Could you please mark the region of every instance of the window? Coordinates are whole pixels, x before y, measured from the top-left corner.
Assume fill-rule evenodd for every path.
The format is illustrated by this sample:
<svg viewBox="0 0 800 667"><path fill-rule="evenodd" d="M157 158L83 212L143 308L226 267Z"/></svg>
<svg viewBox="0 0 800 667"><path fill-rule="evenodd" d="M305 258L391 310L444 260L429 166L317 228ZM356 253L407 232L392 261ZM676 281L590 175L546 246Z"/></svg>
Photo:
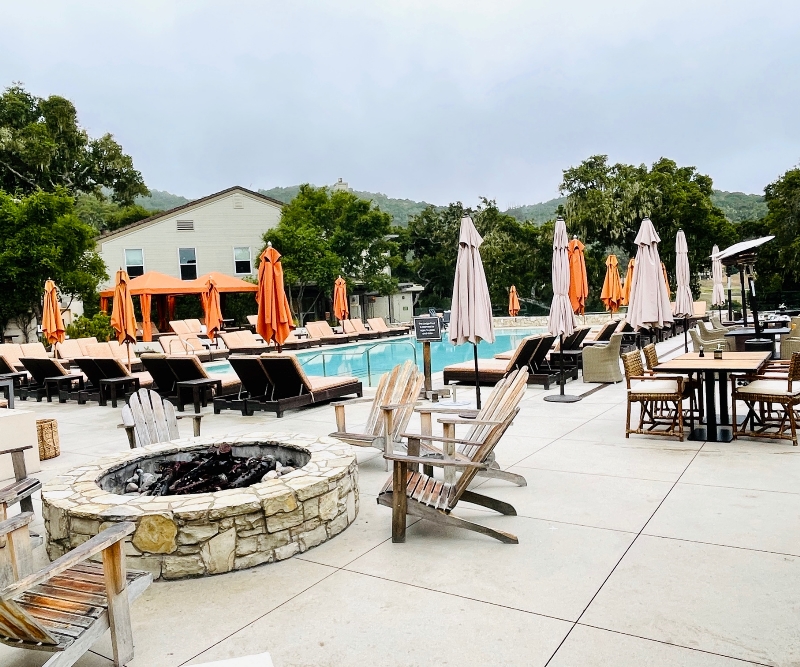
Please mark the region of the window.
<svg viewBox="0 0 800 667"><path fill-rule="evenodd" d="M196 253L195 248L179 248L179 254L180 276L182 280L193 280L197 278L197 270Z"/></svg>
<svg viewBox="0 0 800 667"><path fill-rule="evenodd" d="M193 220L177 220L176 225L177 223L177 231L194 231L194 224Z"/></svg>
<svg viewBox="0 0 800 667"><path fill-rule="evenodd" d="M251 251L250 247L235 247L234 250L235 274L252 274Z"/></svg>
<svg viewBox="0 0 800 667"><path fill-rule="evenodd" d="M125 265L128 275L132 278L140 276L144 273L143 249L125 249Z"/></svg>

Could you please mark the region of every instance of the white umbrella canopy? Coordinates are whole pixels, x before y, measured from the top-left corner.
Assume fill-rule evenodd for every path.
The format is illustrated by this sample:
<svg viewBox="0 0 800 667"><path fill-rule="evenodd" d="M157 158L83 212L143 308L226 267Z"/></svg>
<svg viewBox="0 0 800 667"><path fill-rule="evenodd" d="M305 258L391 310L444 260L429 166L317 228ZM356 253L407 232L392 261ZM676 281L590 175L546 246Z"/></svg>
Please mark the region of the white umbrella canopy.
<svg viewBox="0 0 800 667"><path fill-rule="evenodd" d="M679 229L676 238L676 273L677 285L674 315L688 317L694 315L693 299L690 286L690 269L688 257L688 247L684 231Z"/></svg>
<svg viewBox="0 0 800 667"><path fill-rule="evenodd" d="M556 221L553 244L552 271L553 296L548 321L548 331L556 337L562 334L569 335L573 333L575 328L575 318L569 297L570 271L568 249L568 236L564 219L559 217Z"/></svg>
<svg viewBox="0 0 800 667"><path fill-rule="evenodd" d="M469 216L465 215L461 221L458 253L453 292L451 318L449 328L449 340L457 346L467 342L476 345L482 340L492 343L495 339L493 328L492 310L488 287L479 249L483 241Z"/></svg>
<svg viewBox="0 0 800 667"><path fill-rule="evenodd" d="M635 242L638 247L628 309L628 320L632 327L646 326L663 327L664 323L674 321L663 275L658 249L659 237L650 219L647 217L642 220Z"/></svg>
<svg viewBox="0 0 800 667"><path fill-rule="evenodd" d="M723 286L723 269L721 261L717 257L719 249L715 243L712 250L712 277L713 281L712 300L712 306L722 306L726 299Z"/></svg>

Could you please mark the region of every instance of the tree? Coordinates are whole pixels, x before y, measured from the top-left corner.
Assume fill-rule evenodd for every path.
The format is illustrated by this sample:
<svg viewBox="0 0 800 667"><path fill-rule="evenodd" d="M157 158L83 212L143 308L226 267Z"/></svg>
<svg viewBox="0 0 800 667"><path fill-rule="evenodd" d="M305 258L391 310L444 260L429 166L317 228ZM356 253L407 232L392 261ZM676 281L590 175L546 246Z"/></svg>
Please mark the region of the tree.
<svg viewBox="0 0 800 667"><path fill-rule="evenodd" d="M340 275L346 279L351 287L356 283L383 294L390 294L397 282L385 272L391 261L390 254L396 244L388 238L391 234L391 216L378 210L370 201L364 200L347 191L336 191L332 193L325 187L317 188L305 183L291 202L283 207L279 225L264 235L265 243L270 242L281 252L286 286L289 290L295 312L302 314L306 289L311 285L317 285L318 293L307 309L311 310L321 294L331 296L335 279Z"/></svg>
<svg viewBox="0 0 800 667"><path fill-rule="evenodd" d="M95 292L100 281L106 278L104 263L95 249L95 230L75 217L73 199L62 187L51 193L39 191L20 200L0 191L0 296L0 332L13 318L18 318L27 334L27 327L34 316L41 321L42 298L45 281L50 278L55 281L62 296L67 299L88 298Z"/></svg>
<svg viewBox="0 0 800 667"><path fill-rule="evenodd" d="M75 198L75 214L84 222L90 225L99 233L106 231L112 231L129 224L146 218L161 212L157 210L150 210L136 204L128 205L121 205L106 199L100 199L93 195L80 193Z"/></svg>
<svg viewBox="0 0 800 667"><path fill-rule="evenodd" d="M65 98L53 95L45 99L30 94L20 85L15 84L5 90L0 97L0 190L23 195L42 190L50 193L64 187L70 194L91 193L103 199L102 187L111 190L111 200L129 206L137 195L147 195L148 191L139 172L133 166L132 158L126 154L110 133L93 140L78 123L77 112L73 104Z"/></svg>

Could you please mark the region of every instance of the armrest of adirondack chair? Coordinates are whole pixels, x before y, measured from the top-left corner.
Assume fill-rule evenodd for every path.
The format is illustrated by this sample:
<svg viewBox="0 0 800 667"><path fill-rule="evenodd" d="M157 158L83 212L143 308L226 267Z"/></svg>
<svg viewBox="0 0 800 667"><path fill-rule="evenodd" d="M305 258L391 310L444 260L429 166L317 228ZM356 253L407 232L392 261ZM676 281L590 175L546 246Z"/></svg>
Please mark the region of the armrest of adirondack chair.
<svg viewBox="0 0 800 667"><path fill-rule="evenodd" d="M335 410L335 417L337 425L337 432L342 433L346 433L345 406L349 404L363 403L368 402L374 402L373 398L362 397L348 400L346 401L336 401L331 403Z"/></svg>
<svg viewBox="0 0 800 667"><path fill-rule="evenodd" d="M15 504L24 498L28 497L41 488L41 483L38 479L26 477L5 487L0 490L0 516L2 516L2 506L7 506Z"/></svg>
<svg viewBox="0 0 800 667"><path fill-rule="evenodd" d="M480 462L475 462L468 459L458 459L450 460L430 457L414 456L393 453L391 454L384 454L385 459L400 463L407 463L429 465L439 467L448 467L473 468L484 469L488 468L488 464Z"/></svg>
<svg viewBox="0 0 800 667"><path fill-rule="evenodd" d="M457 444L474 445L479 444L472 440L455 438L425 434L402 433L399 437L406 437L409 441L413 440L420 441L429 441L431 440L439 442Z"/></svg>
<svg viewBox="0 0 800 667"><path fill-rule="evenodd" d="M448 417L442 417L437 419L438 423L447 424L457 424L480 425L497 425L502 423L501 421L491 420L482 420L474 418Z"/></svg>
<svg viewBox="0 0 800 667"><path fill-rule="evenodd" d="M191 418L193 421L193 433L194 437L198 437L200 434L200 430L201 420L204 415L200 414L191 414L189 415L176 415L176 419L179 420L186 418Z"/></svg>
<svg viewBox="0 0 800 667"><path fill-rule="evenodd" d="M431 414L454 414L452 413L467 415L476 415L480 412L476 409L470 408L427 406L422 406L415 408L415 412Z"/></svg>
<svg viewBox="0 0 800 667"><path fill-rule="evenodd" d="M102 553L107 588L113 588L115 595L123 591L125 586L124 564L125 560L123 546L124 538L135 531L136 525L131 522L123 522L114 525L59 558L37 572L26 576L0 589L0 601L18 596L33 587L42 583L97 554ZM18 521L25 514L21 514L0 524L0 532L5 525ZM33 514L29 514L28 522L32 518ZM111 603L110 594L109 590L109 603Z"/></svg>

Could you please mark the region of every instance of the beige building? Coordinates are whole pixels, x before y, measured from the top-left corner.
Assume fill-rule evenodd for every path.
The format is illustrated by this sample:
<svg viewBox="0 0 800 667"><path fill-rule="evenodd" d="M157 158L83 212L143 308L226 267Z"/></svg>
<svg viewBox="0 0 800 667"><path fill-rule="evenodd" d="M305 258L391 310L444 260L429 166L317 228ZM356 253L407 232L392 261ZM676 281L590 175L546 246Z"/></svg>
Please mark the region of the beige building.
<svg viewBox="0 0 800 667"><path fill-rule="evenodd" d="M241 187L236 186L104 234L97 239L98 250L106 265L109 281L100 288L112 285L115 271L123 267L132 278L148 271L155 271L186 280L192 280L201 275L213 271L244 278L255 274L255 260L263 244L263 234L269 229L276 227L280 219L282 202Z"/></svg>

